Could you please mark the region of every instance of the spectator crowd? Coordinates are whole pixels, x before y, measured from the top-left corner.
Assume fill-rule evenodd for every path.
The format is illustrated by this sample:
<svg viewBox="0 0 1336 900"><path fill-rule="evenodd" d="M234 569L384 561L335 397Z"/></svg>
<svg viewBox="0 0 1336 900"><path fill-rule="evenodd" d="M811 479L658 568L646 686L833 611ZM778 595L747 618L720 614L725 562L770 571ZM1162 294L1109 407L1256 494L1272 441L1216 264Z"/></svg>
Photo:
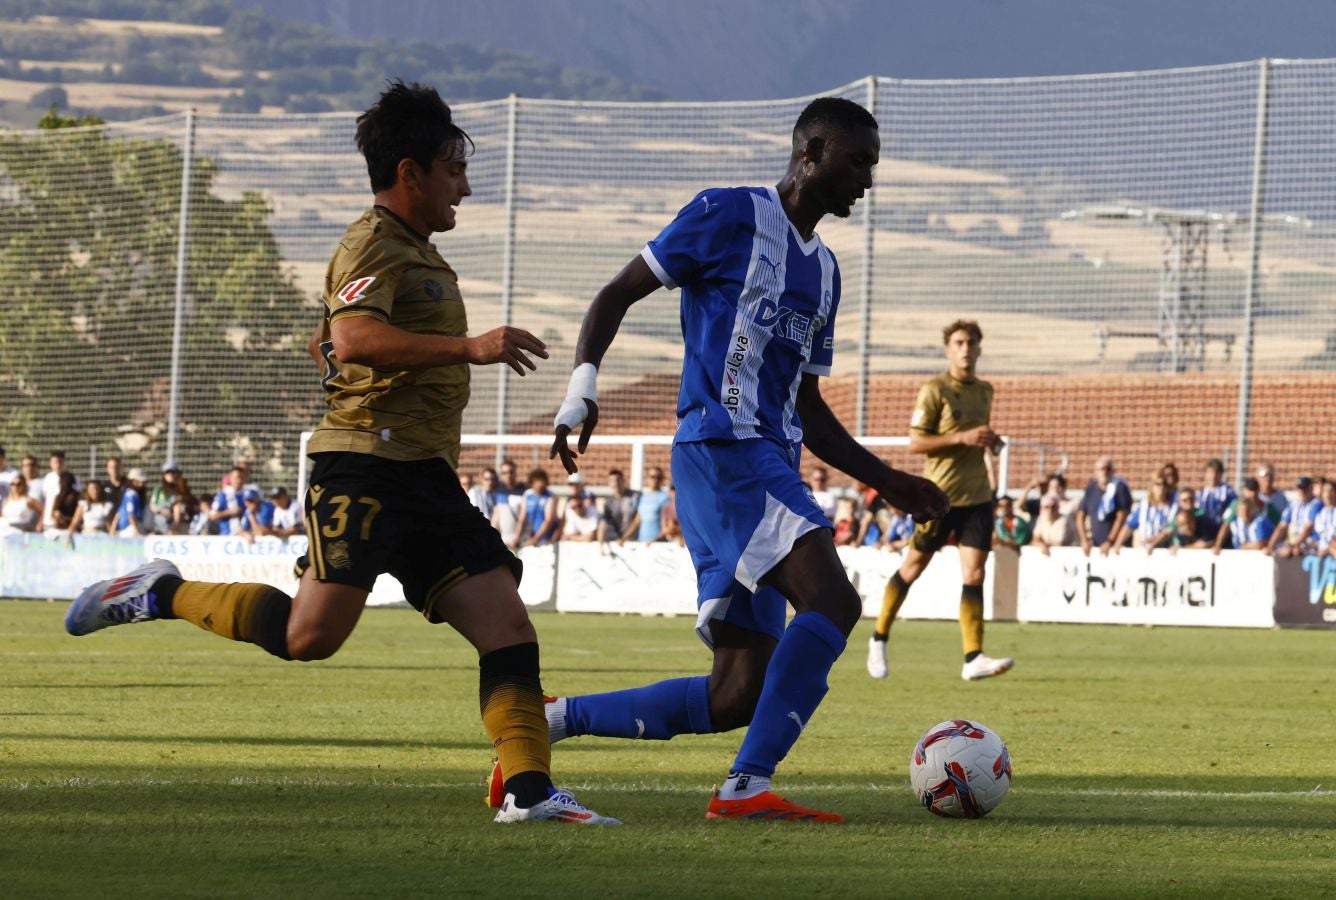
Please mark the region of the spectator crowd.
<svg viewBox="0 0 1336 900"><path fill-rule="evenodd" d="M533 468L521 484L515 463L507 459L496 469L484 468L476 480L468 473L460 473L460 483L475 507L491 522L511 549L568 541L613 543L642 542L666 542L684 544L676 512L674 489L667 483L663 469L657 466L647 469L644 489L630 490L625 474L619 469L610 470L603 491L590 490L581 473L570 474L560 495L553 488L546 469Z"/></svg>
<svg viewBox="0 0 1336 900"><path fill-rule="evenodd" d="M1018 501L1001 497L994 542L1016 547L1032 544L1046 552L1053 546L1080 546L1086 554L1115 555L1131 547L1148 553L1157 548L1169 549L1252 550L1279 557L1307 555L1336 555L1336 483L1322 476L1298 475L1288 496L1278 484L1274 465L1262 462L1253 476L1244 479L1241 495L1225 479L1224 465L1218 458L1205 461L1198 487L1180 483L1178 466L1170 461L1153 473L1139 500L1126 480L1117 475L1113 458L1101 457L1083 491L1073 498L1061 473L1027 486Z"/></svg>
<svg viewBox="0 0 1336 900"><path fill-rule="evenodd" d="M134 538L153 534L238 536L251 540L261 536L285 537L305 532L300 506L284 487L275 487L266 494L254 479L249 463L239 460L212 491L195 493L177 463L165 463L156 482L152 484L142 468L125 469L119 456L105 461L105 477L82 482L67 468L65 452L53 451L48 457L46 473L40 472L37 457L25 454L19 468L10 467L5 449L0 446L0 493L4 498L0 513L4 531L39 532L71 539L77 534L105 534Z"/></svg>
<svg viewBox="0 0 1336 900"><path fill-rule="evenodd" d="M1186 548L1253 550L1280 557L1314 554L1336 556L1336 481L1300 474L1288 495L1278 484L1274 466L1263 462L1243 484L1241 495L1225 480L1225 467L1219 459L1206 460L1196 487L1181 483L1177 465L1170 461L1154 472L1143 490L1136 490L1116 472L1113 458L1101 457L1083 490L1073 491L1061 472L1027 485L1017 497L999 496L994 531L994 546L1048 548L1079 545L1087 555ZM35 456L24 455L18 468L10 467L4 447L0 447L0 531L45 532L49 535L104 534L137 537L153 534L287 537L305 532L300 500L280 486L264 491L245 460L238 461L211 491L194 492L178 464L167 462L152 485L141 468L124 469L118 456L105 460L105 477L80 482L67 467L65 452L51 452L44 472ZM673 488L661 467L648 468L643 489L632 490L623 471L612 469L603 488L592 490L579 472L566 478L564 488L554 488L546 469L534 468L521 483L515 462L506 459L498 468L458 476L467 496L513 549L562 541L614 543L683 543ZM807 484L816 503L834 523L835 544L901 551L914 532L914 520L864 484L852 490L831 488L828 470L816 465L807 472Z"/></svg>

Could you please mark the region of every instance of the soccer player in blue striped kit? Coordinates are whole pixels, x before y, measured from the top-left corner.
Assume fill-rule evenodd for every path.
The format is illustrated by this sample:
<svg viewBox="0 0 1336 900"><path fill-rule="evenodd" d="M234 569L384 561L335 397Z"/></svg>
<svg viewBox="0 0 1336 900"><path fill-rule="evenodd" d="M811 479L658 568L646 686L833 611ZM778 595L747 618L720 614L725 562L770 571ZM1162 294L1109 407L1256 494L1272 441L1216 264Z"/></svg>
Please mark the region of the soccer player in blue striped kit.
<svg viewBox="0 0 1336 900"><path fill-rule="evenodd" d="M596 373L629 307L660 287L681 288L681 317L685 350L672 469L681 526L698 575L698 633L715 655L710 675L669 680L626 691L555 699L546 705L553 740L585 734L651 739L748 727L736 761L706 810L707 818L753 818L839 822L840 815L795 805L769 790L774 769L794 745L827 691L827 676L861 614L861 603L836 554L830 523L798 475L803 443L824 460L872 487L918 521L940 517L948 508L946 496L928 480L892 469L856 442L834 416L820 394L819 377L830 374L841 279L834 257L814 230L827 213L844 218L872 184L880 149L876 119L848 99L822 98L809 104L796 121L788 170L777 186L710 189L701 193L597 295L582 324L568 395L556 418L553 452L572 473L597 421ZM568 436L579 427L578 454L569 447ZM797 613L785 628L787 598Z"/></svg>

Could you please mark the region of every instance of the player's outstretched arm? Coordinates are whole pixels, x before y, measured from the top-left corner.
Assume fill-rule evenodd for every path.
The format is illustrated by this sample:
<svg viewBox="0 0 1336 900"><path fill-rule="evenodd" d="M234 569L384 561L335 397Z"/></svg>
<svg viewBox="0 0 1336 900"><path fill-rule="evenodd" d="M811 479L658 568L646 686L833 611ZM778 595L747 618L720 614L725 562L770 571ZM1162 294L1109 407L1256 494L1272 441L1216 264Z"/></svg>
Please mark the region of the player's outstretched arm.
<svg viewBox="0 0 1336 900"><path fill-rule="evenodd" d="M549 356L543 341L525 330L504 325L476 337L459 337L417 334L402 330L374 316L345 314L334 318L331 324L331 334L335 355L343 362L383 369L403 370L462 364L485 365L504 362L521 375L537 368L529 354L545 359Z"/></svg>
<svg viewBox="0 0 1336 900"><path fill-rule="evenodd" d="M555 435L549 458L559 457L567 473L579 471L574 459L585 452L598 418L596 395L596 372L617 333L629 307L663 285L641 256L637 256L611 281L600 290L585 315L577 342L575 364L566 396L554 420ZM579 425L581 429L576 450L572 452L567 437Z"/></svg>
<svg viewBox="0 0 1336 900"><path fill-rule="evenodd" d="M805 446L827 463L872 487L891 504L908 513L918 522L940 518L949 510L948 497L929 480L892 468L884 463L854 439L826 404L820 392L818 375L804 374L800 383L796 406L803 425Z"/></svg>

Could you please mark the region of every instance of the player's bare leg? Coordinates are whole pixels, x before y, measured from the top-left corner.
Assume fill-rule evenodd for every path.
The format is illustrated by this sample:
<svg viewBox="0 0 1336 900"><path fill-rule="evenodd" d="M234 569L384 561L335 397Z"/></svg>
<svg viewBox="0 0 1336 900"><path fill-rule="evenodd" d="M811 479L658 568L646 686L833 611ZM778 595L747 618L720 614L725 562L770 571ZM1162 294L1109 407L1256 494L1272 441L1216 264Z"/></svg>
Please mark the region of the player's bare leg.
<svg viewBox="0 0 1336 900"><path fill-rule="evenodd" d="M934 555L914 547L912 543L905 549L905 557L900 568L888 582L883 594L882 608L868 643L867 670L871 678L884 679L888 674L887 647L890 630L908 594L909 588L922 574Z"/></svg>
<svg viewBox="0 0 1336 900"><path fill-rule="evenodd" d="M551 752L539 672L539 651L536 632L520 597L514 575L504 566L466 578L437 597L432 609L474 646L479 655L481 716L498 759L505 794L496 817L496 822L551 821L578 824L617 824L617 820L600 815L580 805L568 791L555 789L550 776Z"/></svg>
<svg viewBox="0 0 1336 900"><path fill-rule="evenodd" d="M750 631L716 619L710 625L714 654L708 689L710 716L716 732L733 730L750 724L765 681L767 668L778 642L768 635Z"/></svg>
<svg viewBox="0 0 1336 900"><path fill-rule="evenodd" d="M370 592L355 586L319 581L314 576L313 569L308 568L303 574L293 601L287 629L288 652L294 660L310 661L326 659L333 655L348 639L359 620Z"/></svg>

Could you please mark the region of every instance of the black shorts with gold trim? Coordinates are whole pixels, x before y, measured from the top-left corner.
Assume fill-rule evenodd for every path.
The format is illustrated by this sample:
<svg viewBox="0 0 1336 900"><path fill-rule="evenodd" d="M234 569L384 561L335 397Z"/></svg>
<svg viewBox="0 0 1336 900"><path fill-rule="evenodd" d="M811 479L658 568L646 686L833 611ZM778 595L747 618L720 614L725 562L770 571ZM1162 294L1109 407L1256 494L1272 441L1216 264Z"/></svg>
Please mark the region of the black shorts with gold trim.
<svg viewBox="0 0 1336 900"><path fill-rule="evenodd" d="M955 536L957 545L988 551L991 547L991 542L994 525L994 502L989 501L970 506L952 507L942 519L916 525L911 542L912 547L924 553L935 553L948 543L951 537Z"/></svg>
<svg viewBox="0 0 1336 900"><path fill-rule="evenodd" d="M310 567L319 581L350 585L370 590L379 574L389 573L402 583L407 601L432 622L443 621L432 606L445 591L472 575L506 565L519 583L523 567L482 513L470 502L451 466L441 459L402 462L349 451L313 454L314 465L304 503L309 550L296 564L298 578Z"/></svg>

